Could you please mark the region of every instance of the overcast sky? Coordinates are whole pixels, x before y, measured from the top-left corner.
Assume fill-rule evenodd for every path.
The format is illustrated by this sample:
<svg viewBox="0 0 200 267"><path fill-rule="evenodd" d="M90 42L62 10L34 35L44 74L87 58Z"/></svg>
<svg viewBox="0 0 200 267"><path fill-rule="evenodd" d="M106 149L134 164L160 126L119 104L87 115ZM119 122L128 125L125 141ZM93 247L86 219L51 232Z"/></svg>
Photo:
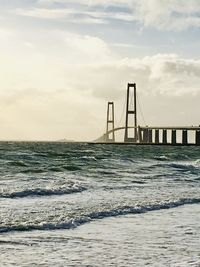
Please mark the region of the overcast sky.
<svg viewBox="0 0 200 267"><path fill-rule="evenodd" d="M200 103L200 0L52 0L0 0L0 139L55 140L63 138L77 140L93 140L102 134L105 128L107 101L115 101L116 117L116 123L120 122L124 124L123 111L127 82L136 82L139 99L144 119L139 113L139 123L151 125L200 125L199 111Z"/></svg>

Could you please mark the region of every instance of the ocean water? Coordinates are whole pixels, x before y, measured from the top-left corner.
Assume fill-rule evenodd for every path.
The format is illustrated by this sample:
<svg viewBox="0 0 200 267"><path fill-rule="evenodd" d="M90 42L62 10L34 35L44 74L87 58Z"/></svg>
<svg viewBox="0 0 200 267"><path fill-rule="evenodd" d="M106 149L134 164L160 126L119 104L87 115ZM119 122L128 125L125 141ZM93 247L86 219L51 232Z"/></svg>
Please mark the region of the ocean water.
<svg viewBox="0 0 200 267"><path fill-rule="evenodd" d="M200 147L171 147L119 145L98 145L82 143L2 142L0 148L0 266L118 266L186 266L200 266Z"/></svg>

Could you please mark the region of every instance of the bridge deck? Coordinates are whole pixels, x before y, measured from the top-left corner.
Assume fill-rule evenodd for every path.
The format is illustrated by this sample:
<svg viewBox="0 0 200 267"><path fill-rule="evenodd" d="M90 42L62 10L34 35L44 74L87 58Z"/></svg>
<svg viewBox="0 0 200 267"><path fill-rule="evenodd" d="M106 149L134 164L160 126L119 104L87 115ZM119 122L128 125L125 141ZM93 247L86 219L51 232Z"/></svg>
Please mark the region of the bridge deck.
<svg viewBox="0 0 200 267"><path fill-rule="evenodd" d="M174 144L170 143L165 143L167 144L161 143L141 143L125 142L87 142L87 144L106 145L123 145L140 146L200 146L200 145L198 145L194 143L189 143L185 144L179 143Z"/></svg>
<svg viewBox="0 0 200 267"><path fill-rule="evenodd" d="M165 145L182 146L180 145L189 146L199 146L200 144L200 126L140 126L136 127L127 127L130 129L137 129L137 135L138 133L137 142L135 142L134 138L130 138L125 142L113 142L113 140L109 139L109 135L114 132L125 129L125 127L118 127L107 132L98 139L97 139L95 143L108 144L120 144L143 145ZM195 140L193 141L189 140L188 137L188 133L191 132L195 133ZM177 131L181 131L182 133L182 142L180 142L177 138ZM170 133L171 139L169 142L167 135L168 137ZM167 132L170 131L169 133Z"/></svg>

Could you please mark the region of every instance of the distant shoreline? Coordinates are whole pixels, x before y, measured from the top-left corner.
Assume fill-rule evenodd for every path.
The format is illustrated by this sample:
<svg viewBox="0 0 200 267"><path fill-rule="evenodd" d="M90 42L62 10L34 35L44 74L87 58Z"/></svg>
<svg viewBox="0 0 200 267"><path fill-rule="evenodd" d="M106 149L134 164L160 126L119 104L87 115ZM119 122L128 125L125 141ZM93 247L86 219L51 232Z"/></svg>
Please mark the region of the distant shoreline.
<svg viewBox="0 0 200 267"><path fill-rule="evenodd" d="M162 143L143 143L119 142L101 142L83 141L75 141L65 140L67 141L61 140L0 140L0 143L58 143L75 144L79 144L98 145L111 145L136 146L161 146L170 147L168 146L174 147L172 146L179 147L184 147L188 146L193 147L200 147L200 145L192 144L187 144L177 143L172 145L171 143L164 144Z"/></svg>

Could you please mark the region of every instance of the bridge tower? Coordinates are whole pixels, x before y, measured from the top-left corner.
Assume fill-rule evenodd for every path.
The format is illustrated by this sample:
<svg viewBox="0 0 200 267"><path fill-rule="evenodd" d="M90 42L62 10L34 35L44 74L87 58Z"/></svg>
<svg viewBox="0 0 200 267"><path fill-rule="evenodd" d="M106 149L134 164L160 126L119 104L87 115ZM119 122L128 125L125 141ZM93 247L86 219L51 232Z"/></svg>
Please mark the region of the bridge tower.
<svg viewBox="0 0 200 267"><path fill-rule="evenodd" d="M128 83L127 88L127 96L126 113L125 131L124 140L124 142L134 142L136 143L138 139L137 126L137 114L136 97L136 84L134 83ZM129 137L129 127L130 127L133 126L135 127L133 131L133 137ZM133 90L133 106L135 106L131 109L130 105L132 100L131 93L131 87ZM130 114L133 124L131 125L129 125L130 121L129 118Z"/></svg>
<svg viewBox="0 0 200 267"><path fill-rule="evenodd" d="M107 113L107 117L106 134L106 142L115 142L115 138L114 125L115 127L114 122L114 102L108 102ZM110 130L114 130L110 134L108 133Z"/></svg>

